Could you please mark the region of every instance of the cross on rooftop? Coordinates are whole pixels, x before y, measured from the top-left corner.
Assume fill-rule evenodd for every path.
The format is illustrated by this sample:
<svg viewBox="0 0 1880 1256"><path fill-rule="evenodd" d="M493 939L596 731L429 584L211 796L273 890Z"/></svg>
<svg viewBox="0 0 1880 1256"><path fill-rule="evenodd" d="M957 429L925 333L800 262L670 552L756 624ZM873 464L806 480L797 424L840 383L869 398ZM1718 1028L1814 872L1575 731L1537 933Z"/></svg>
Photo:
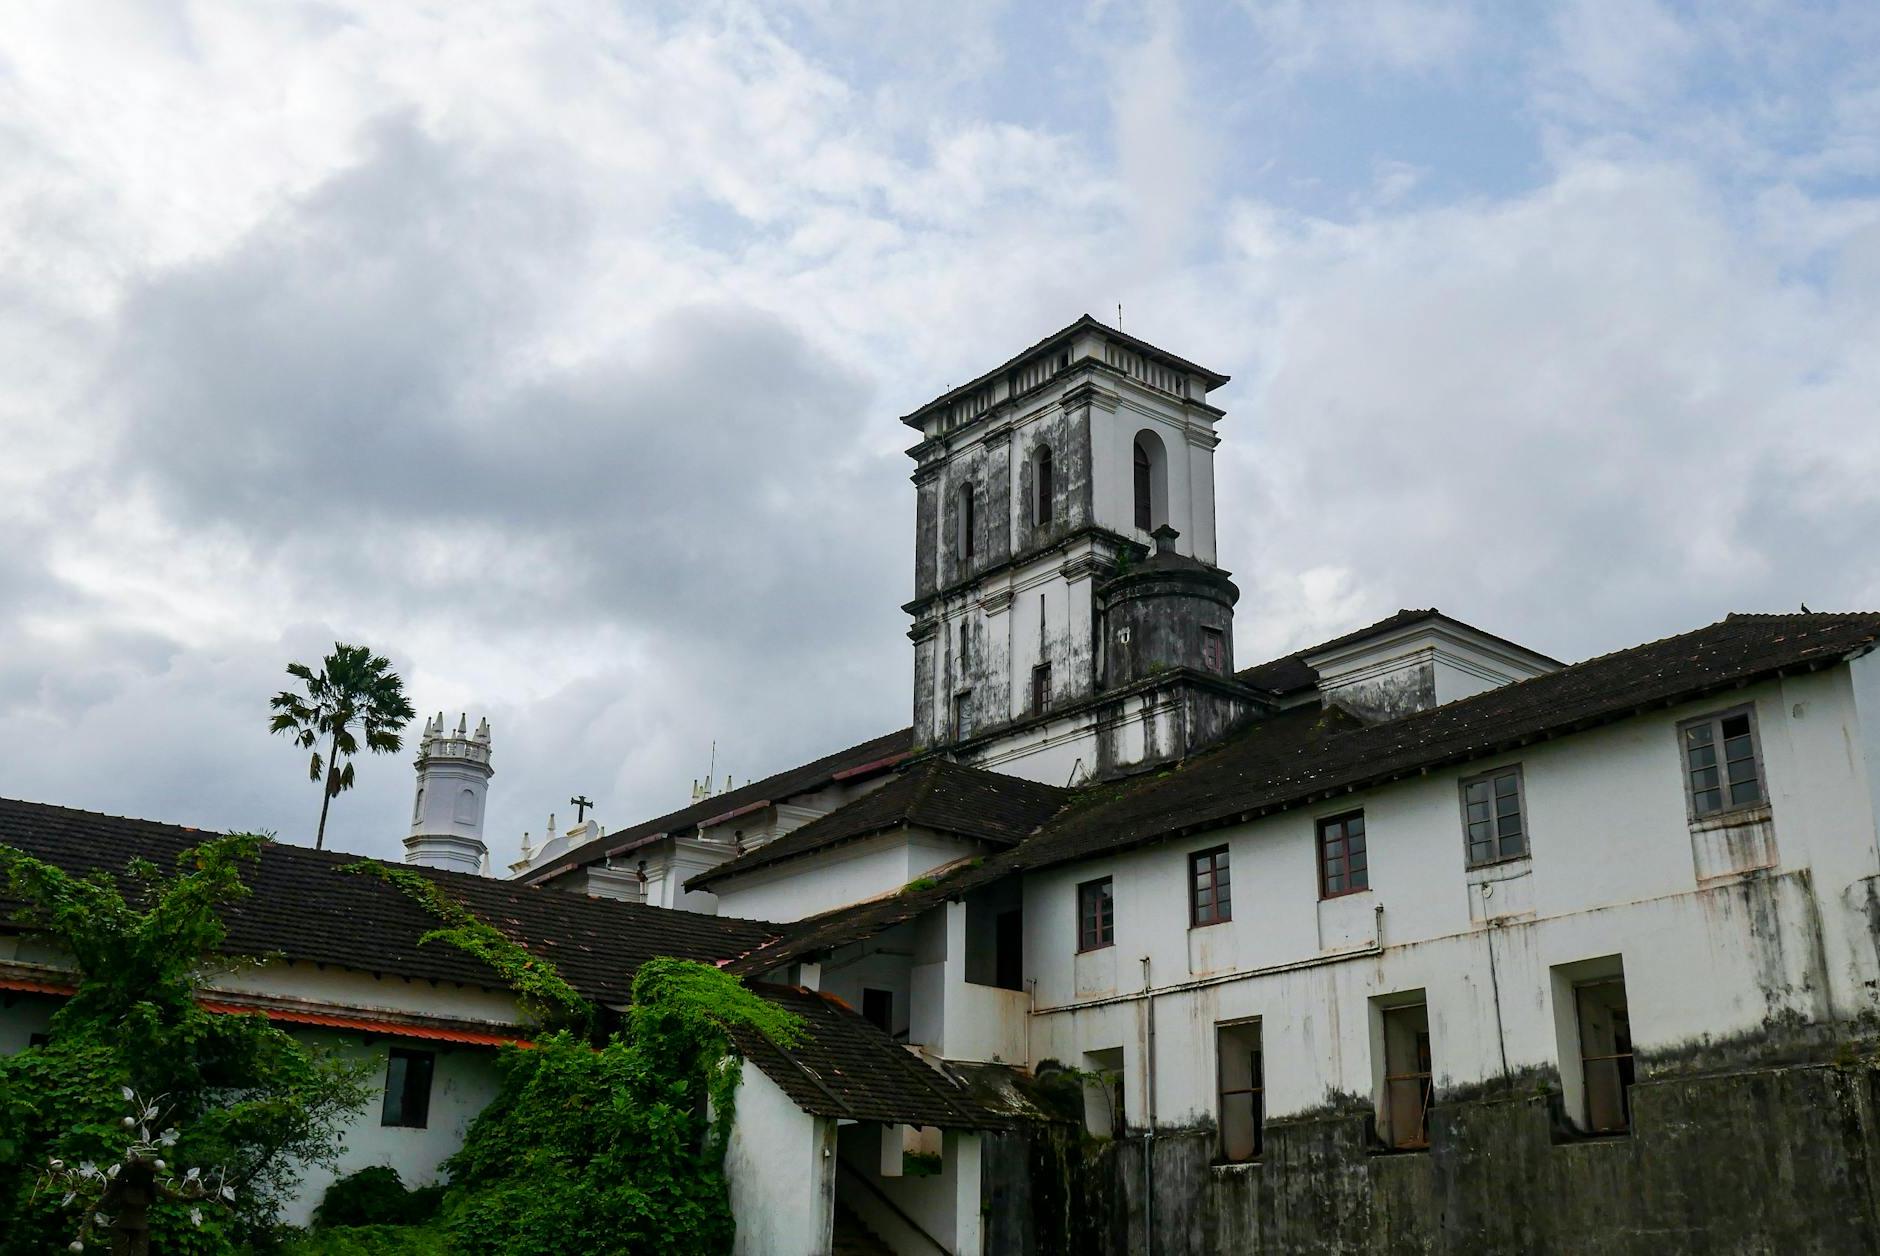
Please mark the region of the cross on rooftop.
<svg viewBox="0 0 1880 1256"><path fill-rule="evenodd" d="M582 794L578 794L570 798L570 805L577 806L577 824L584 821L586 809L594 806L593 801Z"/></svg>

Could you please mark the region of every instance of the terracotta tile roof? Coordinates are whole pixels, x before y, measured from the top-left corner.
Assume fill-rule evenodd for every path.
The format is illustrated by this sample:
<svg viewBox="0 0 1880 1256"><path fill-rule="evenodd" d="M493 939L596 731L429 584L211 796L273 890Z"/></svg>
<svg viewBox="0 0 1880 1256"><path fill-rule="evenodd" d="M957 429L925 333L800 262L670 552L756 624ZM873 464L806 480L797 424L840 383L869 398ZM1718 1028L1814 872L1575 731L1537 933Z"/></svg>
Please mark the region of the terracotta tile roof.
<svg viewBox="0 0 1880 1256"><path fill-rule="evenodd" d="M913 1054L835 997L794 987L759 983L752 988L804 1019L808 1031L804 1041L785 1051L759 1035L739 1034L738 1048L790 1097L800 1109L812 1115L959 1129L997 1129L1018 1123L1010 1116L981 1102L965 1084Z"/></svg>
<svg viewBox="0 0 1880 1256"><path fill-rule="evenodd" d="M757 972L877 933L980 886L1017 872L1047 868L1231 823L1448 765L1454 765L1745 685L1783 672L1812 670L1873 649L1880 636L1880 612L1840 614L1734 615L1699 630L1587 660L1553 672L1386 722L1367 725L1339 711L1302 706L1258 722L1219 746L1155 776L1091 790L1017 846L941 877L931 886L815 916L788 926L784 937L728 965L734 971Z"/></svg>
<svg viewBox="0 0 1880 1256"><path fill-rule="evenodd" d="M714 818L739 809L779 801L839 780L850 779L876 769L885 770L909 756L912 744L912 727L885 734L650 820L605 835L567 851L519 879L529 884L540 884L573 869L602 860L664 836L685 833Z"/></svg>
<svg viewBox="0 0 1880 1256"><path fill-rule="evenodd" d="M891 782L806 825L686 881L686 889L696 889L750 871L808 855L906 825L1009 847L1024 839L1075 795L1068 790L932 758L902 773Z"/></svg>
<svg viewBox="0 0 1880 1256"><path fill-rule="evenodd" d="M438 921L397 888L369 875L344 874L360 857L269 842L244 879L253 893L225 908L230 952L253 955L279 953L288 958L412 978L502 989L503 982L480 961L450 945L417 943ZM638 963L661 954L717 963L743 953L779 932L770 924L630 904L461 874L420 869L452 897L560 970L585 996L612 1005L626 1002ZM121 868L136 855L168 868L178 853L213 836L201 830L14 800L0 800L0 841L74 872ZM0 925L10 916L12 905L0 900Z"/></svg>

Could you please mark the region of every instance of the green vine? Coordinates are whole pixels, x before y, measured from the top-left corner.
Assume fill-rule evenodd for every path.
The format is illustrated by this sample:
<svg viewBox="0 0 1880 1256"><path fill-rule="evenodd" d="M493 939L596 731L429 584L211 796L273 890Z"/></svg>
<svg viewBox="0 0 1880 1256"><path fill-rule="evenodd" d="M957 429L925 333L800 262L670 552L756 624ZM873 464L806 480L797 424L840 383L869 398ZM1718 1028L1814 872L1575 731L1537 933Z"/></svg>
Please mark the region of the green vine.
<svg viewBox="0 0 1880 1256"><path fill-rule="evenodd" d="M442 941L480 959L501 976L517 996L526 1013L543 1026L593 1033L598 1023L597 1009L568 983L553 966L443 894L433 881L412 869L364 859L345 869L350 873L372 875L396 887L443 924L419 937L419 945Z"/></svg>

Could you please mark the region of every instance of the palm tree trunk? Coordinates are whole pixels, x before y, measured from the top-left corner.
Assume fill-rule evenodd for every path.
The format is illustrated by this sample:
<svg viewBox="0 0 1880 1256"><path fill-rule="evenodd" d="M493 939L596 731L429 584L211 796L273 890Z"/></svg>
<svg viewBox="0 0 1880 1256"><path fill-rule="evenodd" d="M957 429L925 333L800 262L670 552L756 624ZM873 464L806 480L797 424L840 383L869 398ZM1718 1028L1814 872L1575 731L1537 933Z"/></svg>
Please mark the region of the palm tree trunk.
<svg viewBox="0 0 1880 1256"><path fill-rule="evenodd" d="M316 835L316 850L323 849L324 829L333 793L333 784L338 772L337 755L337 731L327 760L327 772L322 783L323 793L322 809Z"/></svg>

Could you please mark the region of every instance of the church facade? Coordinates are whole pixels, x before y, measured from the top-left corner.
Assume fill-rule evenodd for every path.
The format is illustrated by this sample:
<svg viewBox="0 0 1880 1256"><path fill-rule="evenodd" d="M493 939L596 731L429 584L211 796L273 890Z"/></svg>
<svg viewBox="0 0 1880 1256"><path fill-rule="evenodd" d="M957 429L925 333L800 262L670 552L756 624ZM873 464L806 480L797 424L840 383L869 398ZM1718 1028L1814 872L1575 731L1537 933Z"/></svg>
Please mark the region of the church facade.
<svg viewBox="0 0 1880 1256"><path fill-rule="evenodd" d="M481 876L489 730L426 726L408 858L557 963L592 997L617 1004L639 959L669 952L717 962L810 1018L812 1042L792 1054L749 1043L730 1168L741 1252L1485 1252L1871 1250L1880 1245L1880 689L1880 613L1744 615L1570 665L1433 610L1410 610L1285 657L1244 665L1232 645L1239 593L1216 551L1213 457L1226 416L1208 400L1225 377L1086 317L909 414L916 500L910 725L624 829L584 823L527 849L507 880ZM285 989L294 962L348 966L284 924L305 950L246 1001L396 1019L410 1029L522 1035L513 1013L462 1014L495 994L466 971L443 1002L393 1013L382 991ZM63 850L44 809L0 811L0 840ZM0 978L46 986L57 962L17 939ZM310 852L276 851L280 877L318 877Z"/></svg>

